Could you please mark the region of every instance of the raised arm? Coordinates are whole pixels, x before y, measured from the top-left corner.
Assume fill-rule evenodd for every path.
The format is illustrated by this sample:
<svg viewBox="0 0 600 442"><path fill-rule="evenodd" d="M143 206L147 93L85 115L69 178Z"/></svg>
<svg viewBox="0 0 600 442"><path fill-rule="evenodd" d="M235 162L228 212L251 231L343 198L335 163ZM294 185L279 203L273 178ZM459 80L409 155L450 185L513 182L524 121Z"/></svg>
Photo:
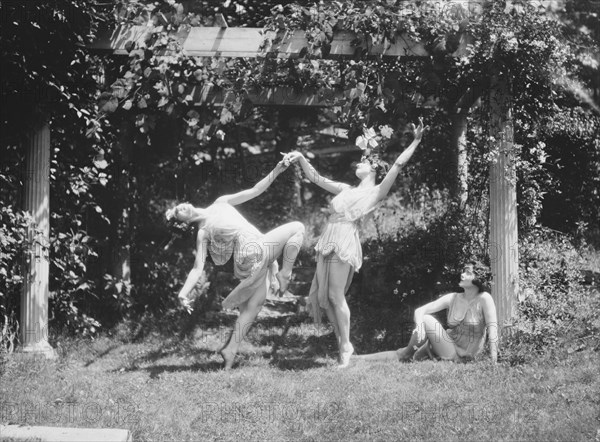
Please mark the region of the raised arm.
<svg viewBox="0 0 600 442"><path fill-rule="evenodd" d="M493 362L497 363L498 346L499 342L498 337L498 327L496 307L492 296L488 293L483 293L483 311L488 335L490 356Z"/></svg>
<svg viewBox="0 0 600 442"><path fill-rule="evenodd" d="M271 172L251 188L239 192L234 194L221 196L215 202L225 202L234 205L241 204L258 196L264 192L281 173L287 169L289 163L282 160L275 167Z"/></svg>
<svg viewBox="0 0 600 442"><path fill-rule="evenodd" d="M300 152L291 152L286 155L285 159L294 162L298 161L308 179L330 193L337 194L346 188L350 187L348 184L337 182L322 176L316 170Z"/></svg>
<svg viewBox="0 0 600 442"><path fill-rule="evenodd" d="M413 142L400 154L382 181L379 185L378 196L379 201L386 197L398 175L400 170L409 160L420 143L424 132L426 128L424 128L422 118L419 118L419 126L415 127L411 122L414 138Z"/></svg>
<svg viewBox="0 0 600 442"><path fill-rule="evenodd" d="M205 230L200 229L197 238L196 255L194 265L178 295L180 303L189 311L191 311L191 303L188 297L189 294L193 289L202 275L207 253L208 243L208 239Z"/></svg>

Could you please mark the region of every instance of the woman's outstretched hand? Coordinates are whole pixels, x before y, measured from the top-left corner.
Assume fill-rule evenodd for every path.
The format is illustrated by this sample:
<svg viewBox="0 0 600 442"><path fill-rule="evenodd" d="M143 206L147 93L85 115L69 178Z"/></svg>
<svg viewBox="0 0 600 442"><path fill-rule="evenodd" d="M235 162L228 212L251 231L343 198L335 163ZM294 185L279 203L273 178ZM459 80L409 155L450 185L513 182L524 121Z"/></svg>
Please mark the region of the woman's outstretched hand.
<svg viewBox="0 0 600 442"><path fill-rule="evenodd" d="M419 125L415 127L414 123L411 123L411 127L413 131L414 139L418 141L420 141L422 138L423 133L430 127L428 126L424 127L423 122L423 118L419 116Z"/></svg>
<svg viewBox="0 0 600 442"><path fill-rule="evenodd" d="M287 163L288 165L291 164L296 163L303 155L302 153L297 151L293 151L286 154L281 154L284 155L283 162Z"/></svg>
<svg viewBox="0 0 600 442"><path fill-rule="evenodd" d="M184 307L189 314L191 314L193 310L192 306L192 302L187 297L180 295L179 294L178 298L182 307Z"/></svg>
<svg viewBox="0 0 600 442"><path fill-rule="evenodd" d="M285 161L285 158L284 158L276 164L275 169L274 171L278 174L283 172L289 167L290 163Z"/></svg>

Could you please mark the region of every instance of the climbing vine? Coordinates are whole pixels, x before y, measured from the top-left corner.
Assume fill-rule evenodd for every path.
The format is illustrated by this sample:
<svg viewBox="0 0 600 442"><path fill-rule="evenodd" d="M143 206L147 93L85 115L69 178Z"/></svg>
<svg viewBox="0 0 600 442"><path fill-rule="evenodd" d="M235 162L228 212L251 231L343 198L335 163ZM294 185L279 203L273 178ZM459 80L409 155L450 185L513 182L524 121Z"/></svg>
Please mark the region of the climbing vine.
<svg viewBox="0 0 600 442"><path fill-rule="evenodd" d="M540 208L544 146L535 135L558 110L577 82L570 68L578 51L571 51L570 40L562 39L564 25L542 7L526 1L473 2L450 2L443 5L389 0L362 2L346 0L310 4L305 2L270 5L270 16L259 21L263 26L262 53L254 58L191 57L183 54L180 37L192 26L219 24L218 15L206 4L205 14L183 2L121 4L115 15L123 23L152 23L144 39L128 43L129 59L117 68L116 79L99 98L99 115L119 113L133 117L138 131L148 140L158 118L168 117L180 122L182 134L180 145L192 150L195 163L213 160L209 151L225 153L224 149L214 149L214 145L228 145L230 129L250 115L253 95L272 88L289 87L295 94L316 96L326 107L320 112L334 124L347 129L349 138L354 140L365 128L388 125L395 130L418 113L432 116L442 109L449 114L489 101L490 81L494 76L509 78L514 114L516 164L522 175L534 180L522 183L521 195L532 200L529 205ZM387 50L402 41L419 43L429 56L408 59L385 56ZM298 31L304 34L306 44L294 58L277 57L278 48ZM347 58L330 53L337 34L349 32L354 53ZM487 160L494 160L497 139L483 137ZM479 113L481 127L487 132L490 124L489 111ZM239 2L216 2L226 13L228 8L242 10ZM99 133L93 127L89 134Z"/></svg>

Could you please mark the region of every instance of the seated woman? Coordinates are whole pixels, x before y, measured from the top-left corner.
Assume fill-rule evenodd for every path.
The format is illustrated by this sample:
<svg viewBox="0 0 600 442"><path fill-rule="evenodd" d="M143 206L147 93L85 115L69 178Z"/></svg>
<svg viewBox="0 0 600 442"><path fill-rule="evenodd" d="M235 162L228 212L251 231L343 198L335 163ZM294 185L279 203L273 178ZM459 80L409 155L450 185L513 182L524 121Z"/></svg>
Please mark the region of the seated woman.
<svg viewBox="0 0 600 442"><path fill-rule="evenodd" d="M463 288L465 292L450 293L415 310L414 317L416 327L407 346L398 350L358 356L353 359L374 361L381 360L397 360L402 362L425 359L429 357L457 361L468 361L474 359L483 349L487 333L490 355L493 362L497 362L498 342L497 317L495 304L490 294L484 290L483 283L474 269L474 264L468 264L464 268L459 285ZM449 328L445 331L440 323L432 314L448 308L447 324Z"/></svg>
<svg viewBox="0 0 600 442"><path fill-rule="evenodd" d="M191 306L188 296L201 277L208 251L216 265L224 265L233 255L234 265L234 275L242 281L227 297L222 303L224 308L239 307L240 313L228 343L220 352L224 360L225 369L231 368L240 344L247 334L264 303L269 289L283 293L289 283L293 264L303 242L305 229L301 222L290 222L263 234L239 213L234 207L260 195L268 188L274 179L288 167L289 163L281 161L268 176L264 178L252 188L230 195L221 196L213 204L206 208L198 208L186 203L180 204L166 212L167 220L174 219L189 224L198 223L197 247L195 263L178 295L180 302L190 312ZM282 270L278 272L276 259L283 254Z"/></svg>

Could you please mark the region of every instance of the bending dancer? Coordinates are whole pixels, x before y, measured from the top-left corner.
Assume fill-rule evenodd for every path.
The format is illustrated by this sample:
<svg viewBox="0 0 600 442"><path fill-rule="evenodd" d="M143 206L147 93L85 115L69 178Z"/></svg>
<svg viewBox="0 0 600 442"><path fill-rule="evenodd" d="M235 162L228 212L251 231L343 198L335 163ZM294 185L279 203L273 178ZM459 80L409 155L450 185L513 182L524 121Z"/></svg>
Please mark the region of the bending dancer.
<svg viewBox="0 0 600 442"><path fill-rule="evenodd" d="M188 224L198 223L197 247L195 263L178 295L181 304L191 312L191 303L188 296L201 276L208 251L216 265L224 265L233 255L234 265L234 275L241 280L240 284L230 293L222 303L225 309L239 307L240 313L227 345L220 352L224 360L225 369L231 368L240 344L247 334L264 303L269 289L284 293L289 283L293 265L303 241L305 229L301 222L289 222L263 235L233 207L259 196L270 186L274 179L288 167L289 161L280 161L271 173L261 180L252 188L230 195L221 196L213 204L206 208L198 208L186 203L178 205L167 211L166 216L168 220L173 218ZM276 259L283 254L282 270L278 272Z"/></svg>
<svg viewBox="0 0 600 442"><path fill-rule="evenodd" d="M330 204L331 215L326 226L315 247L317 254L317 266L309 294L309 301L314 319L318 323L322 322L320 308L324 308L333 327L338 341L339 353L339 367L346 367L354 350L349 338L350 322L350 312L345 296L353 277L353 273L358 271L362 264L362 250L358 232L360 219L373 210L378 202L385 198L403 165L410 159L421 140L424 130L422 118L417 128L413 124L414 141L400 155L387 173L384 163L375 155L365 155L356 168L356 175L360 180L360 184L356 187L321 177L300 152L290 152L283 160L298 161L309 180L335 195ZM378 178L384 175L383 180L377 185Z"/></svg>
<svg viewBox="0 0 600 442"><path fill-rule="evenodd" d="M436 300L416 309L414 316L416 327L407 346L396 351L382 352L368 355L354 356L358 360L380 361L384 360L405 361L433 358L466 362L476 357L483 349L487 333L489 344L490 357L495 364L497 360L498 344L497 317L495 304L490 294L484 290L484 285L479 276L475 271L473 264L468 264L464 268L459 285L463 288L464 292L453 293L447 294ZM447 321L449 328L445 331L438 320L431 314L448 308Z"/></svg>

